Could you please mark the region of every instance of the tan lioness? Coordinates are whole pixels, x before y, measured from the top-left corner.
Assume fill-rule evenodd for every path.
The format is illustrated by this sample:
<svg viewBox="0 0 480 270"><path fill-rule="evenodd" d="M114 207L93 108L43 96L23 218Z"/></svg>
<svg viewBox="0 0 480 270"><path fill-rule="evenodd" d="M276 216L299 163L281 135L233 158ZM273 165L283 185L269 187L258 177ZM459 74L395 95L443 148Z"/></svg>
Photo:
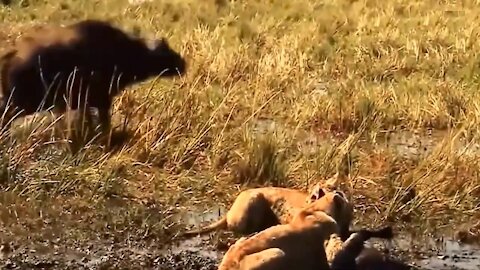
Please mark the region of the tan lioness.
<svg viewBox="0 0 480 270"><path fill-rule="evenodd" d="M297 213L289 224L276 225L266 229L248 238L243 237L230 247L224 256L219 266L219 270L255 269L260 270L274 269L278 270L297 269L329 269L329 265L325 254L324 243L333 233L339 233L350 224L352 215L352 207L342 192L329 192Z"/></svg>
<svg viewBox="0 0 480 270"><path fill-rule="evenodd" d="M307 201L313 201L323 196L323 189L319 188L309 194L301 191L292 189L275 187L264 187L245 190L240 193L224 217L213 223L197 230L192 230L184 233L183 236L189 236L206 233L220 229L226 229L242 235L246 235L257 232L275 225L288 223L299 210L307 205Z"/></svg>
<svg viewBox="0 0 480 270"><path fill-rule="evenodd" d="M241 235L247 235L252 233L259 232L269 227L280 224L286 224L290 222L293 216L297 214L300 209L324 196L327 190L332 190L331 186L337 182L338 175L336 175L324 182L316 184L309 193L294 189L274 187L267 187L248 189L241 192L237 197L225 216L213 223L202 228L185 232L181 236L190 236L208 233L215 230L224 229L234 232Z"/></svg>
<svg viewBox="0 0 480 270"><path fill-rule="evenodd" d="M360 270L381 269L404 270L409 270L411 266L387 257L384 254L373 248L365 248L364 243L371 238L379 238L391 240L394 237L391 225L381 229L372 230L364 229L353 232L349 238L343 243L335 255L330 265L330 268L317 268L327 270L350 270L355 269ZM286 264L288 260L295 260L292 254L286 253L282 250L278 248L272 248L245 257L241 262L241 267L237 269L260 270L281 269L277 266ZM311 268L304 266L305 262L316 258L315 254L310 258L311 252L307 251L302 253L303 259L302 265L295 265L293 269L306 270ZM246 240L246 237L242 237L236 244L240 244Z"/></svg>

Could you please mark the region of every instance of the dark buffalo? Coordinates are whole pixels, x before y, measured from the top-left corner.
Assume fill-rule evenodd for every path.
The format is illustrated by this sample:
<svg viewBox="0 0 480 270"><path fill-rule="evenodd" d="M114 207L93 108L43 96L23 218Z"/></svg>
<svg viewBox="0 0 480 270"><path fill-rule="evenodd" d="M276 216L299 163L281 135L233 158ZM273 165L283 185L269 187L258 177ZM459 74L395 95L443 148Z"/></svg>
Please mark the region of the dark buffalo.
<svg viewBox="0 0 480 270"><path fill-rule="evenodd" d="M388 226L381 229L373 230L362 229L358 231L354 231L350 236L343 244L341 250L338 251L331 263L331 270L409 270L417 269L412 266L406 264L389 257L374 248L365 248L364 243L371 238L378 238L391 240L394 236L392 226Z"/></svg>
<svg viewBox="0 0 480 270"><path fill-rule="evenodd" d="M91 107L97 108L99 113L99 120L104 130L110 128L110 109L113 98L129 85L155 76L170 77L184 74L186 67L186 62L180 55L171 48L165 39L157 40L153 46L148 46L143 39L135 38L106 22L95 20L86 20L64 27L54 27L50 26L37 29L33 33L20 38L10 50L1 57L1 83L3 96L0 108L0 113L4 112L2 126L9 128L11 119L16 115L21 116L29 115L39 111L52 109L57 113L64 113L68 109L87 111Z"/></svg>

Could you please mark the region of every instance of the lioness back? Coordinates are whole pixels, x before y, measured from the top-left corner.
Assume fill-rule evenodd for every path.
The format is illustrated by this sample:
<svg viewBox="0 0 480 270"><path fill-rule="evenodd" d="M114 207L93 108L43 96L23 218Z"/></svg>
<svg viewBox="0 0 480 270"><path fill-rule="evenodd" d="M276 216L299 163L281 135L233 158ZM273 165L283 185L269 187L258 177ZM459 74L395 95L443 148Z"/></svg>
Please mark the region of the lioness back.
<svg viewBox="0 0 480 270"><path fill-rule="evenodd" d="M230 247L219 266L218 270L253 269L241 260L253 254L255 259L247 258L247 262L256 264L263 260L265 264L271 263L275 262L278 270L288 269L293 265L303 264L316 265L327 265L326 257L318 263L317 259L322 257L321 252L323 249L323 242L329 235L338 231L338 227L334 219L323 213L319 214L315 217L311 216L307 217L303 223L276 225L262 231L248 238L242 238ZM259 253L264 256L271 253L264 253L262 252L271 249L276 249L275 253L283 256L281 263L271 258L267 258L259 257ZM311 257L316 257L311 261L304 261L303 258L307 253ZM266 266L255 268L259 270L268 269L274 269Z"/></svg>
<svg viewBox="0 0 480 270"><path fill-rule="evenodd" d="M225 216L219 220L201 228L185 232L182 236L189 236L207 233L219 229L227 229L243 235L254 233L275 225L289 223L298 210L306 205L307 192L292 189L275 187L263 187L244 190L239 193Z"/></svg>
<svg viewBox="0 0 480 270"><path fill-rule="evenodd" d="M272 210L278 218L280 223L283 224L289 223L294 215L302 208L305 207L308 194L302 191L293 189L286 188L272 187L268 187L264 188L260 188L253 192L261 192L271 205Z"/></svg>

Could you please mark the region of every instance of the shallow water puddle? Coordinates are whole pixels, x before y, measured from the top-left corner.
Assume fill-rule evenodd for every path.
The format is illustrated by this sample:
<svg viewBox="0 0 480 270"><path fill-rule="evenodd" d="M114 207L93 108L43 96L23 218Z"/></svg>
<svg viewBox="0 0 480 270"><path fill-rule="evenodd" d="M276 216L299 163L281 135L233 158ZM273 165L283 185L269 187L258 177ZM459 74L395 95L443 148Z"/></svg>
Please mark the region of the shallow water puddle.
<svg viewBox="0 0 480 270"><path fill-rule="evenodd" d="M207 210L202 207L193 208L175 215L172 219L176 222L192 228L197 228L200 226L204 226L209 223L220 219L226 212L225 208L218 205ZM172 254L179 254L185 251L195 252L204 257L216 259L220 259L222 254L208 247L208 240L203 237L193 237L186 240L178 241L174 244L170 245L165 251L166 251Z"/></svg>
<svg viewBox="0 0 480 270"><path fill-rule="evenodd" d="M388 149L408 158L414 158L430 154L443 140L449 136L448 131L440 131L433 130L422 132L405 131L383 132L378 133L375 138L361 138L358 143L358 148L371 149L372 146L378 149ZM294 132L297 140L298 149L305 154L310 155L314 155L322 145L330 145L343 140L327 132L325 133L303 130L292 130L271 119L260 119L252 122L252 133L255 135L262 135L273 132L277 133L277 136L281 136L285 132ZM453 147L456 151L461 151L464 155L473 156L480 155L480 144L476 143L468 143L465 139L461 138L454 142Z"/></svg>
<svg viewBox="0 0 480 270"><path fill-rule="evenodd" d="M453 269L472 270L476 270L480 269L480 247L471 245L464 245L452 240L444 240L441 244L442 246L436 250L437 256L433 255L418 261L419 266L428 269Z"/></svg>
<svg viewBox="0 0 480 270"><path fill-rule="evenodd" d="M404 234L394 239L393 244L395 251L394 253L399 253L410 259L407 259L421 269L430 270L476 270L480 269L480 246L461 244L454 240L448 239L437 239L430 237L415 238L406 234Z"/></svg>
<svg viewBox="0 0 480 270"><path fill-rule="evenodd" d="M173 219L177 222L180 222L188 226L194 226L196 227L201 225L205 225L205 223L215 221L221 218L226 212L226 208L219 205L217 205L212 208L205 209L204 207L198 207L190 209L189 210L176 215Z"/></svg>
<svg viewBox="0 0 480 270"><path fill-rule="evenodd" d="M199 237L194 237L187 240L183 240L175 244L169 246L169 247L162 251L164 253L168 253L176 255L186 251L195 253L199 256L212 259L219 260L221 259L221 253L208 247L208 243L203 238Z"/></svg>

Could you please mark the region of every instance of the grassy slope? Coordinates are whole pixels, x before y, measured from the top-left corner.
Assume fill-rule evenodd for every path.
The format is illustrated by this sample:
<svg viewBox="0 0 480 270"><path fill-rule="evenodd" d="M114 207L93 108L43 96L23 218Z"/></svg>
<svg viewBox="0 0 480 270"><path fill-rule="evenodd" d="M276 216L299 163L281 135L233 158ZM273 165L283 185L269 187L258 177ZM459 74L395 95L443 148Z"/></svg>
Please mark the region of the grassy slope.
<svg viewBox="0 0 480 270"><path fill-rule="evenodd" d="M273 183L277 185L305 187L309 182L332 175L336 168L348 168L358 176L355 186L359 213L371 213L373 218L414 219L426 214L435 222L472 216L478 204L478 162L476 156L467 156L451 147L455 134L475 141L479 119L478 95L479 45L477 41L480 9L471 1L453 5L433 1L324 1L302 0L291 2L281 0L237 1L156 1L136 7L119 0L91 1L30 0L28 5L0 9L0 36L5 47L21 32L38 23L65 23L84 18L106 19L149 38L167 36L174 47L182 51L189 61L188 75L183 79L156 81L135 86L117 99L114 111L118 126L127 119L132 138L118 152L108 153L91 144L75 156L34 132L13 142L4 142L0 184L5 189L0 195L1 221L6 227L3 239L35 232L40 239L50 232L49 228L58 228L55 233L77 239L108 235L115 231L123 235L162 237L169 224L168 216L178 208L195 203L229 202L244 182L252 186ZM366 131L368 141L383 129L444 129L452 127L459 132L448 135L432 154L416 159L405 159L393 150L373 147L353 147L357 130ZM322 144L313 155L299 151L298 143L302 131L317 133L327 131L354 135L340 145ZM260 138L252 136L252 127L256 119L273 119L283 128L271 136ZM400 195L414 185L418 197L408 204L401 203ZM361 123L372 115L376 117L362 128Z"/></svg>

